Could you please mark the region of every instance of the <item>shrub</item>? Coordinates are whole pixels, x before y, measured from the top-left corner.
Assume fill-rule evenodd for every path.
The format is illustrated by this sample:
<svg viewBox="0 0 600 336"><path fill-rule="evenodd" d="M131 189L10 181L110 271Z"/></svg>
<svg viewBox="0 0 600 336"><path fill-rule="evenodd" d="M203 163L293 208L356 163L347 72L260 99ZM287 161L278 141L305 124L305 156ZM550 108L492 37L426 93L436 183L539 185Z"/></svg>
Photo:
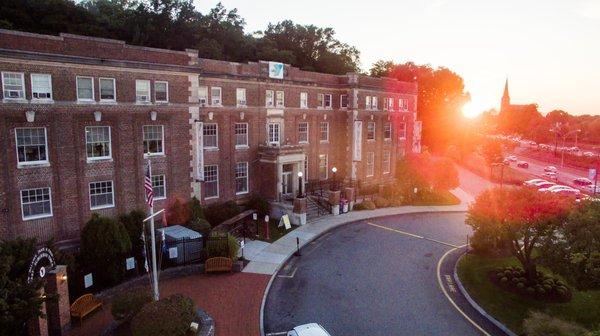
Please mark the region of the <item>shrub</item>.
<svg viewBox="0 0 600 336"><path fill-rule="evenodd" d="M374 203L377 208L382 208L389 207L390 205L390 201L385 198L381 197L376 197Z"/></svg>
<svg viewBox="0 0 600 336"><path fill-rule="evenodd" d="M119 215L119 221L124 227L127 232L129 239L131 243L131 250L133 255L137 261L137 265L143 265L143 256L142 252L144 247L141 237L143 225L143 220L146 216L145 212L141 210L132 210L130 213Z"/></svg>
<svg viewBox="0 0 600 336"><path fill-rule="evenodd" d="M190 222L191 222L197 219L205 219L204 211L201 205L199 200L194 196L188 202L188 208L190 212L189 221Z"/></svg>
<svg viewBox="0 0 600 336"><path fill-rule="evenodd" d="M185 335L191 323L196 317L195 307L192 300L179 294L177 294L145 305L138 314L133 317L131 324L131 331L133 336L154 336L173 335L171 336Z"/></svg>
<svg viewBox="0 0 600 336"><path fill-rule="evenodd" d="M580 326L576 324L558 319L542 313L540 312L531 312L529 317L523 321L523 326L525 333L529 336L583 336L586 334L586 330Z"/></svg>
<svg viewBox="0 0 600 336"><path fill-rule="evenodd" d="M127 231L123 225L112 218L104 217L94 213L83 229L81 236L81 257L83 265L93 266L95 283L101 286L110 286L119 282L123 279L125 270L124 260L131 249L131 243Z"/></svg>
<svg viewBox="0 0 600 336"><path fill-rule="evenodd" d="M259 217L263 217L269 214L270 212L270 203L263 197L259 194L254 193L250 198L246 205L247 210L248 209L252 209L257 211Z"/></svg>
<svg viewBox="0 0 600 336"><path fill-rule="evenodd" d="M239 214L241 211L240 207L233 201L228 201L223 203L212 205L206 208L204 212L205 216L208 221L213 227L218 225L227 220Z"/></svg>
<svg viewBox="0 0 600 336"><path fill-rule="evenodd" d="M354 205L353 209L356 210L372 210L376 209L375 203L372 203L374 202L369 200L365 200L362 202Z"/></svg>
<svg viewBox="0 0 600 336"><path fill-rule="evenodd" d="M167 200L166 212L166 216L168 225L185 225L190 219L190 209L187 202L179 197L174 197Z"/></svg>
<svg viewBox="0 0 600 336"><path fill-rule="evenodd" d="M138 313L142 309L144 305L152 301L152 297L147 289L136 289L138 290L130 291L118 296L114 299L111 305L111 313L113 317L116 321L121 321L130 319Z"/></svg>
<svg viewBox="0 0 600 336"><path fill-rule="evenodd" d="M572 294L570 290L564 282L549 275L538 272L536 277L533 281L525 277L526 273L523 269L515 267L507 267L505 268L497 268L489 272L490 279L499 286L507 290L526 296L546 301L565 302L570 300Z"/></svg>
<svg viewBox="0 0 600 336"><path fill-rule="evenodd" d="M201 233L203 237L204 238L208 237L209 233L212 228L210 224L206 219L202 218L197 218L192 220L185 226L188 228L197 232Z"/></svg>
<svg viewBox="0 0 600 336"><path fill-rule="evenodd" d="M239 246L235 237L229 234L226 236L219 236L215 235L210 237L207 242L207 250L209 258L216 257L228 257L234 260L237 258L237 254L239 249Z"/></svg>

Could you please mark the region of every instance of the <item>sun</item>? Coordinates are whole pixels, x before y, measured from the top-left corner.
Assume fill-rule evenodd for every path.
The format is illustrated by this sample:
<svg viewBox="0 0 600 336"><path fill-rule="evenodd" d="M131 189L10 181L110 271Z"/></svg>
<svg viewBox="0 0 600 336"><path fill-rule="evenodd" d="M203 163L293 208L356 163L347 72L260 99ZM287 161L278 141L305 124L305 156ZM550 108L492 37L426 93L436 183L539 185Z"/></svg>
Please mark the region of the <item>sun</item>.
<svg viewBox="0 0 600 336"><path fill-rule="evenodd" d="M483 106L476 104L472 102L467 102L462 108L462 112L465 117L471 119L475 118L481 114L485 109Z"/></svg>

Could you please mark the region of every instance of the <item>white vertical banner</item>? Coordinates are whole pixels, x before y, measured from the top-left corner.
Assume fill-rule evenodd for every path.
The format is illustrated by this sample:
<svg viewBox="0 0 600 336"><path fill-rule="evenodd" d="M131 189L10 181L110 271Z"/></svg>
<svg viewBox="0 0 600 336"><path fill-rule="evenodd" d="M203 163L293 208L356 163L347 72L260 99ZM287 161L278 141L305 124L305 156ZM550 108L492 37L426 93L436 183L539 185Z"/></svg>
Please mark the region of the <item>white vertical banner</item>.
<svg viewBox="0 0 600 336"><path fill-rule="evenodd" d="M422 122L420 121L416 121L414 122L413 135L413 153L421 153L421 142Z"/></svg>
<svg viewBox="0 0 600 336"><path fill-rule="evenodd" d="M203 122L195 122L196 130L196 179L203 182L204 176L204 162L203 139Z"/></svg>
<svg viewBox="0 0 600 336"><path fill-rule="evenodd" d="M354 120L353 141L353 161L361 161L362 153L362 121L358 120Z"/></svg>

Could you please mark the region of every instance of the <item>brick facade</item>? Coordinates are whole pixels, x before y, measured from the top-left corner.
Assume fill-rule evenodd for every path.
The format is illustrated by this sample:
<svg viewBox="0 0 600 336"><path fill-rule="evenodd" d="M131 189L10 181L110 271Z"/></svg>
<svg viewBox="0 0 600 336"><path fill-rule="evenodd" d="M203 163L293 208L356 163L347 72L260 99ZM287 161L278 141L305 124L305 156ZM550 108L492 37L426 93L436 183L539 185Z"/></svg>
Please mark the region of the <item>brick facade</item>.
<svg viewBox="0 0 600 336"><path fill-rule="evenodd" d="M154 175L165 175L167 198L176 195L184 197L197 196L206 204L232 200L241 201L255 191L274 201L280 201L284 186L282 172L293 166L293 184L298 171L303 171L304 157L308 160L307 180L319 179L319 155L328 155L327 171L336 166L340 179L361 181L366 184L380 184L393 180L395 162L398 156L413 149L413 127L416 116L416 84L352 74L338 76L304 71L285 65L283 79L269 78L269 62L235 63L198 58L195 50L173 51L131 46L119 41L63 34L58 37L0 30L0 71L23 74L25 97L16 101L0 94L0 146L6 149L0 156L0 237L36 237L41 240L76 241L84 224L93 212L114 216L136 208L144 208L143 176L146 162L142 133L143 126L160 125L164 129L163 154L151 157ZM18 164L15 134L17 128L46 128L48 163L24 167ZM52 215L42 219L22 219L21 190L30 188L51 188ZM86 149L86 126L110 126L111 159L88 160ZM89 182L113 181L114 206L90 211ZM32 99L32 74L50 74L52 84L52 103L43 103ZM218 197L205 198L206 188L200 163L218 166ZM94 101L82 102L77 100L77 76L93 77ZM201 149L201 123L218 125L218 147ZM235 166L241 162L248 162L248 191L236 194ZM100 78L115 79L116 101L111 103L100 102ZM141 104L136 102L136 80L150 80L151 102ZM235 147L235 123L247 123L249 144L245 148ZM157 81L168 81L168 103L156 103L154 90ZM284 106L266 106L266 90L284 91ZM268 122L279 124L280 135L279 144L268 144ZM318 108L318 94L331 94L332 108ZM298 124L308 123L308 143L299 143ZM355 120L363 120L362 143L357 143L354 138ZM210 104L213 87L221 87L221 105ZM329 123L329 141L319 140L320 124ZM238 87L246 90L246 106L238 106L236 96ZM374 153L374 175L367 176L367 153ZM378 97L378 110L366 109L366 96ZM390 154L390 173L383 173L383 155L388 150ZM207 87L208 104L199 104L199 88ZM375 122L375 140L366 138L368 122ZM398 129L401 122L406 123L406 139L399 139ZM363 160L353 161L353 150L360 145ZM394 109L384 109L385 98L393 98ZM301 108L301 92L307 93L308 107ZM384 127L391 123L391 137L384 140ZM341 107L340 95L348 95L348 107ZM399 98L407 101L407 110L399 110ZM159 209L166 202L160 199L156 204Z"/></svg>

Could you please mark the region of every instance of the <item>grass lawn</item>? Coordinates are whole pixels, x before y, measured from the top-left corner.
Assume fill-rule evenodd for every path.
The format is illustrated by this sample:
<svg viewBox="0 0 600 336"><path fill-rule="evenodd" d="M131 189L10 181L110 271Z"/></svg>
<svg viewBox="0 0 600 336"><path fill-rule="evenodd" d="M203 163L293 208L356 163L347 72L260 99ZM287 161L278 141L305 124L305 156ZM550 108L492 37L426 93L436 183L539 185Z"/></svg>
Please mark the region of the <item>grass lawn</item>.
<svg viewBox="0 0 600 336"><path fill-rule="evenodd" d="M463 284L473 299L488 312L515 332L519 334L523 332L522 327L522 322L527 316L530 310L540 311L563 320L572 321L592 330L600 326L600 290L588 291L578 291L570 286L574 296L569 303L547 303L524 298L512 293L503 290L490 282L487 273L497 267L519 265L515 258L489 258L471 254L466 254L460 261L458 268L458 274ZM540 267L542 271L548 272L548 270Z"/></svg>
<svg viewBox="0 0 600 336"><path fill-rule="evenodd" d="M408 203L407 205L427 206L446 205L456 205L460 204L460 199L458 198L450 192L446 190L433 190L432 193L422 198Z"/></svg>
<svg viewBox="0 0 600 336"><path fill-rule="evenodd" d="M284 226L278 227L279 221L272 218L269 222L269 238L268 241L265 237L266 233L265 226L265 221L259 221L259 238L257 239L270 243L274 242L288 233L294 230L300 226L291 225L291 228L287 231Z"/></svg>

